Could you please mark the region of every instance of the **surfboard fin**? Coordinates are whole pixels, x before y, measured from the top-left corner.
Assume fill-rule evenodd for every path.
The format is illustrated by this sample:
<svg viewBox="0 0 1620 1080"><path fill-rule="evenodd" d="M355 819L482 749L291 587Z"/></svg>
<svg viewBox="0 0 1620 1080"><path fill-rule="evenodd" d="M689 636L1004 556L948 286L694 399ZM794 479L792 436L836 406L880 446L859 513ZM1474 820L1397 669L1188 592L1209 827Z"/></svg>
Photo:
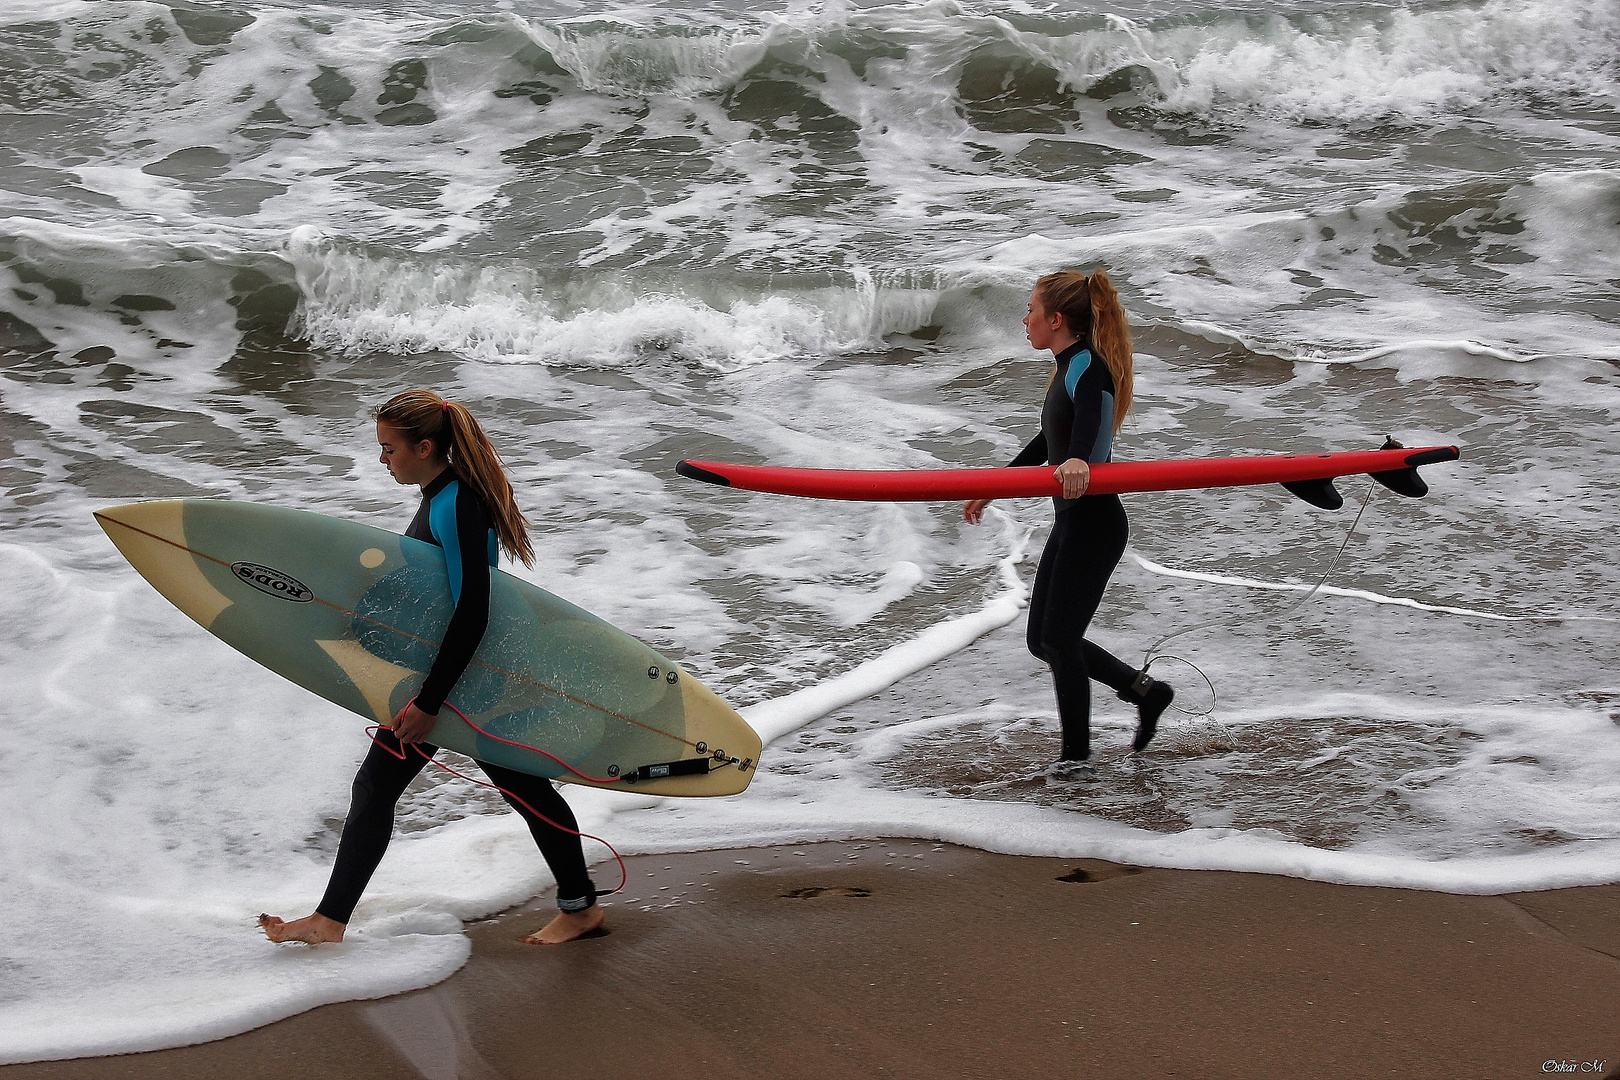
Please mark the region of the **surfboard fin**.
<svg viewBox="0 0 1620 1080"><path fill-rule="evenodd" d="M1379 484L1403 496L1414 498L1425 496L1430 489L1417 471L1420 466L1459 459L1460 453L1456 447L1436 447L1410 454L1405 459L1405 468L1376 472L1368 474ZM1343 497L1335 488L1330 478L1317 480L1285 481L1281 485L1304 501L1326 510L1337 510L1343 506ZM1380 449L1385 451L1405 449L1401 443L1388 435Z"/></svg>
<svg viewBox="0 0 1620 1080"><path fill-rule="evenodd" d="M1417 472L1417 466L1443 461L1456 460L1460 455L1456 448L1450 447L1415 453L1406 459L1408 468L1370 474L1375 481L1398 494L1409 497L1423 497L1430 489ZM1381 449L1387 450L1404 448L1400 443L1388 435Z"/></svg>
<svg viewBox="0 0 1620 1080"><path fill-rule="evenodd" d="M1296 496L1313 505L1326 510L1339 510L1343 505L1343 497L1334 486L1331 478L1282 482L1282 486Z"/></svg>

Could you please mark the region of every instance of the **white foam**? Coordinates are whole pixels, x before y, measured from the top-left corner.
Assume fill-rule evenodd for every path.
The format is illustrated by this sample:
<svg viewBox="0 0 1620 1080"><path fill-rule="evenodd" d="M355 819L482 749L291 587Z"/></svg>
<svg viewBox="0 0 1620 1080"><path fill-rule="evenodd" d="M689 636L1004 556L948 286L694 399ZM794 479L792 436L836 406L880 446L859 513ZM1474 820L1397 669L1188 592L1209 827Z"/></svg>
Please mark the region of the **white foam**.
<svg viewBox="0 0 1620 1080"><path fill-rule="evenodd" d="M1620 622L1615 617L1566 613L1544 614L1506 613L1463 607L1426 603L1407 597L1390 596L1367 590L1328 585L1266 581L1238 576L1177 569L1162 565L1134 553L1130 556L1138 565L1151 573L1173 578L1263 590L1321 594L1364 600L1372 603L1502 622Z"/></svg>
<svg viewBox="0 0 1620 1080"><path fill-rule="evenodd" d="M866 592L853 592L834 583L804 582L791 586L779 594L782 600L806 606L826 613L835 623L851 626L868 621L882 610L912 594L925 579L924 571L917 563L902 560L886 567L874 588Z"/></svg>
<svg viewBox="0 0 1620 1080"><path fill-rule="evenodd" d="M1619 356L1598 307L1585 300L1607 263L1549 259L1516 266L1517 276L1493 285L1478 282L1414 291L1402 271L1391 271L1369 256L1427 246L1429 233L1455 231L1484 246L1497 240L1480 216L1477 192L1467 185L1426 196L1447 209L1444 221L1429 222L1418 235L1406 219L1414 193L1401 183L1338 209L1320 203L1284 211L1248 208L1235 192L1224 192L1226 203L1172 219L1130 224L1099 236L1026 235L996 246L986 256L948 266L953 275L1024 286L1039 273L1102 262L1125 271L1141 294L1166 311L1182 313L1166 322L1200 338L1298 362L1354 362L1396 370L1402 378L1479 377L1552 387L1565 379L1558 362L1587 361L1574 383L1591 377L1595 366ZM1548 174L1494 196L1496 214L1522 215L1529 246L1540 252L1586 217L1587 242L1614 232L1596 207L1612 195L1606 182L1580 174L1575 177ZM1549 294L1549 303L1526 308L1522 286L1531 279ZM1331 303L1309 304L1311 296L1326 289L1343 294ZM1426 264L1414 255L1415 265L1448 280L1450 267ZM1308 269L1305 285L1291 280Z"/></svg>
<svg viewBox="0 0 1620 1080"><path fill-rule="evenodd" d="M1611 837L1585 845L1525 854L1432 860L1389 854L1315 848L1260 830L1193 828L1166 835L1085 816L1070 810L988 800L911 795L839 786L839 797L807 801L791 789L762 785L745 817L728 806L700 811L671 806L652 812L655 824L638 823L655 851L711 847L722 834L732 843L750 846L893 836L950 842L1004 854L1103 859L1132 865L1276 874L1341 884L1423 889L1464 894L1490 894L1611 883L1620 842Z"/></svg>
<svg viewBox="0 0 1620 1080"><path fill-rule="evenodd" d="M9 1063L136 1052L214 1040L247 1031L332 1001L376 998L432 985L455 973L470 955L470 943L455 920L431 930L407 930L390 936L309 950L294 960L247 932L251 919L208 920L188 904L170 902L162 942L173 957L185 956L184 964L166 965L159 960L143 970L102 973L103 989L73 996L41 995L26 1005L0 1007L9 1031L0 1052L0 1062ZM150 923L107 911L99 933L105 938L108 926L119 926L122 933L153 935L159 930Z"/></svg>
<svg viewBox="0 0 1620 1080"><path fill-rule="evenodd" d="M1006 588L978 611L933 625L919 636L894 647L842 675L745 710L744 716L768 745L809 722L854 701L861 700L958 651L989 632L1014 620L1026 604L1027 592L1014 567L1022 558L1030 533L1005 514L993 508L986 513L1000 519L1010 550L998 567Z"/></svg>
<svg viewBox="0 0 1620 1080"><path fill-rule="evenodd" d="M1565 272L1573 281L1594 283L1620 274L1620 246L1614 242L1620 219L1615 212L1620 205L1620 177L1611 169L1578 169L1539 174L1527 185L1512 192L1507 201L1528 225L1525 246L1542 264Z"/></svg>

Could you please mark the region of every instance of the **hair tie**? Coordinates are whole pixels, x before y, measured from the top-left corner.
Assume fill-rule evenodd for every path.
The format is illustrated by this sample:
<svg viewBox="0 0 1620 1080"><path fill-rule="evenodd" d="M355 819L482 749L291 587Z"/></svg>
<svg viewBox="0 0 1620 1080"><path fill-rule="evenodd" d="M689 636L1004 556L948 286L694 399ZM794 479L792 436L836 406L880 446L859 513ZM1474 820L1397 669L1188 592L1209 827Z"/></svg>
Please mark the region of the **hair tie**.
<svg viewBox="0 0 1620 1080"><path fill-rule="evenodd" d="M450 407L450 402L447 400L441 400L441 414L448 419Z"/></svg>

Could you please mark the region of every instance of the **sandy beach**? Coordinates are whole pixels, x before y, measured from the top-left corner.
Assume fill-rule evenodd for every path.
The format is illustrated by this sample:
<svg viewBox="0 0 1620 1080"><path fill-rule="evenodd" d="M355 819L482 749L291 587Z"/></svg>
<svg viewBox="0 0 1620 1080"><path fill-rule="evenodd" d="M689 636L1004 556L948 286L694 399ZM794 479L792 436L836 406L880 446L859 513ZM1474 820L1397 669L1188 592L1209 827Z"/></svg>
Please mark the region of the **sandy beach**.
<svg viewBox="0 0 1620 1080"><path fill-rule="evenodd" d="M1332 885L1274 876L1129 867L1091 860L1013 857L907 839L636 857L628 860L629 888L611 900L608 936L546 951L515 940L547 916L546 898L470 927L473 959L446 983L384 1000L329 1005L225 1041L144 1054L19 1065L0 1070L7 1080L240 1077L465 1080L616 1074L677 1080L688 1077L1338 1077L1425 1076L1497 1080L1555 1074L1612 1075L1619 1071L1620 885L1485 897Z"/></svg>

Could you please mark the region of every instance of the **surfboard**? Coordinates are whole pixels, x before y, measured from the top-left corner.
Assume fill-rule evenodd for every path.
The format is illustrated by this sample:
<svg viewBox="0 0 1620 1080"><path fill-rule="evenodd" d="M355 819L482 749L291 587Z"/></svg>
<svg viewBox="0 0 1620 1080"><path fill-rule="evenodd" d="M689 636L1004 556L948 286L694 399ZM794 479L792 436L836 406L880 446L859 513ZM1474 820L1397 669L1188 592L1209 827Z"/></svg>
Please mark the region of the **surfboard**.
<svg viewBox="0 0 1620 1080"><path fill-rule="evenodd" d="M124 556L165 598L215 636L269 669L368 720L385 725L414 696L430 666L454 608L443 552L433 545L358 523L306 511L220 500L190 499L129 504L96 511L95 518ZM721 796L745 790L757 766L762 740L734 710L679 665L574 604L497 569L492 571L490 622L479 649L447 700L467 716L442 708L428 741L481 760L571 783L671 796Z"/></svg>
<svg viewBox="0 0 1620 1080"><path fill-rule="evenodd" d="M1389 439L1382 450L1092 464L1088 494L1114 494L1281 483L1297 496L1326 509L1338 509L1344 501L1331 482L1333 478L1365 473L1398 493L1412 497L1424 496L1429 489L1416 470L1419 466L1456 459L1461 455L1454 445L1407 449ZM862 501L961 500L1062 495L1051 466L970 469L877 471L759 466L683 460L675 467L680 475L718 485L753 491L826 499Z"/></svg>

